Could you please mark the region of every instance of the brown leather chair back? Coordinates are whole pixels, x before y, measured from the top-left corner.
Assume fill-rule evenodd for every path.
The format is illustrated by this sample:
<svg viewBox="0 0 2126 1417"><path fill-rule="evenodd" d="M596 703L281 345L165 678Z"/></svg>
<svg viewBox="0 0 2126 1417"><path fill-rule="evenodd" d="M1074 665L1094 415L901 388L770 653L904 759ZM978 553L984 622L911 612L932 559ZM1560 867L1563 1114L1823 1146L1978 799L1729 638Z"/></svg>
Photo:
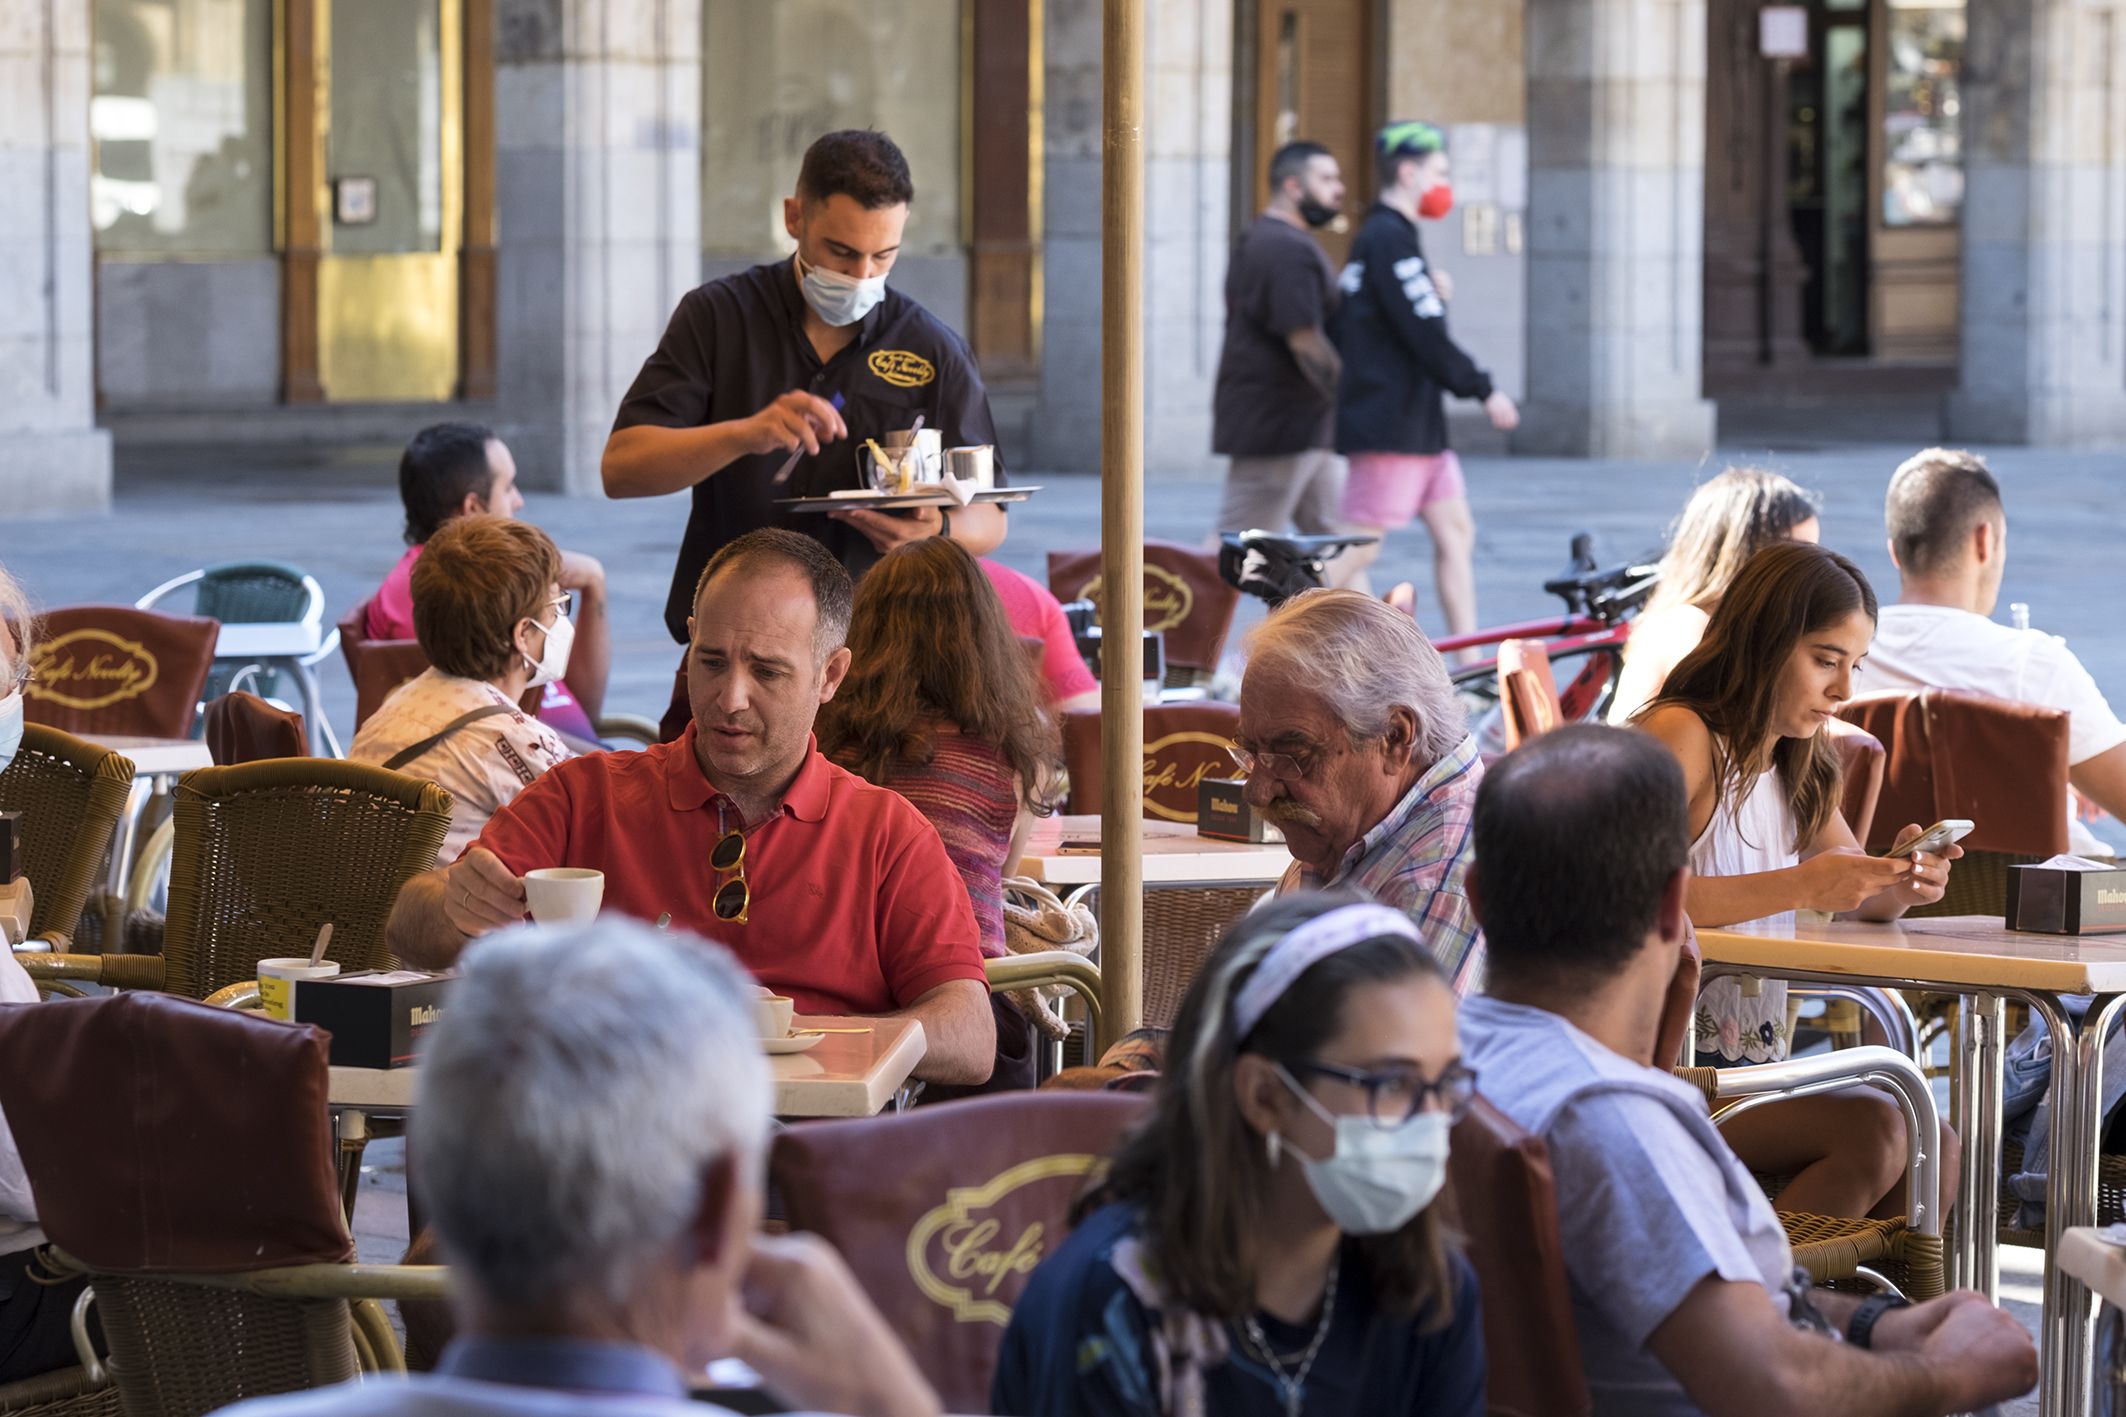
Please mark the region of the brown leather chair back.
<svg viewBox="0 0 2126 1417"><path fill-rule="evenodd" d="M371 640L365 635L368 609L366 602L339 623L340 646L356 691L355 727L357 731L397 686L419 675L429 667L429 660L417 640Z"/></svg>
<svg viewBox="0 0 2126 1417"><path fill-rule="evenodd" d="M1557 727L1565 718L1547 651L1541 641L1509 638L1499 644L1497 662L1505 746L1509 752L1525 741Z"/></svg>
<svg viewBox="0 0 2126 1417"><path fill-rule="evenodd" d="M1838 716L1872 734L1886 749L1887 767L1875 818L1864 844L1875 851L1889 847L1902 825L1915 822L1924 827L1947 817L1973 820L1975 829L1962 843L1966 850L2044 857L2067 849L2068 716L2064 711L1961 691L1928 689L1912 693L1872 695L1847 702Z"/></svg>
<svg viewBox="0 0 2126 1417"><path fill-rule="evenodd" d="M1237 705L1209 700L1144 708L1144 813L1148 819L1196 823L1199 784L1207 778L1238 777L1238 769L1228 751L1240 716ZM1064 811L1071 814L1101 813L1104 794L1100 740L1101 715L1098 709L1068 711L1063 718L1064 759L1070 787Z"/></svg>
<svg viewBox="0 0 2126 1417"><path fill-rule="evenodd" d="M119 736L186 738L192 736L202 694L213 664L220 626L214 619L139 610L129 606L91 605L60 608L47 613L30 657L34 678L25 688L26 719L91 739Z"/></svg>
<svg viewBox="0 0 2126 1417"><path fill-rule="evenodd" d="M1067 1211L1092 1171L1147 1108L1146 1099L1119 1093L1036 1092L970 1099L879 1118L798 1124L776 1136L769 1162L770 1182L793 1229L815 1232L835 1246L938 1391L947 1411L985 1411L1003 1330L1030 1273L1067 1230Z"/></svg>
<svg viewBox="0 0 2126 1417"><path fill-rule="evenodd" d="M1871 830L1885 778L1887 757L1883 743L1865 730L1843 719L1834 719L1826 726L1841 755L1842 783L1841 813L1857 841L1866 842Z"/></svg>
<svg viewBox="0 0 2126 1417"><path fill-rule="evenodd" d="M1466 1254L1479 1275L1488 1371L1486 1411L1493 1417L1578 1417L1592 1409L1580 1360L1566 1269L1556 1215L1554 1180L1544 1145L1479 1096L1452 1134L1449 1165L1451 1191L1466 1240Z"/></svg>
<svg viewBox="0 0 2126 1417"><path fill-rule="evenodd" d="M1233 621L1240 593L1220 578L1216 554L1173 542L1147 539L1144 546L1144 629L1163 633L1165 658L1169 665L1205 671L1215 671ZM1084 599L1101 604L1101 554L1095 551L1057 551L1048 553L1049 588L1062 602Z"/></svg>
<svg viewBox="0 0 2126 1417"><path fill-rule="evenodd" d="M146 990L96 998L0 1006L0 1104L23 1158L42 1226L54 1243L94 1271L127 1274L225 1273L352 1258L353 1251L339 1197L328 1106L327 1036L312 1025L284 1023Z"/></svg>
<svg viewBox="0 0 2126 1417"><path fill-rule="evenodd" d="M280 709L247 692L234 691L207 703L204 715L204 735L215 764L224 766L275 758L307 756L309 747L302 713Z"/></svg>

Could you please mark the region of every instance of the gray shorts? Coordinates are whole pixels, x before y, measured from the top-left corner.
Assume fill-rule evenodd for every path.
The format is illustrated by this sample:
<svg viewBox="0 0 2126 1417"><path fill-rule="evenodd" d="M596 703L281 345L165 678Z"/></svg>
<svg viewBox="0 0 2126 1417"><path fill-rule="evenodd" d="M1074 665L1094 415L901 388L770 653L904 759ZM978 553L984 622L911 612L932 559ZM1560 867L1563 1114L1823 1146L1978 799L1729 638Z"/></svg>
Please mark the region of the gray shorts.
<svg viewBox="0 0 2126 1417"><path fill-rule="evenodd" d="M1330 449L1318 449L1275 457L1234 457L1230 463L1215 531L1263 530L1280 533L1295 528L1304 534L1321 534L1343 530L1340 516L1346 478L1346 461Z"/></svg>

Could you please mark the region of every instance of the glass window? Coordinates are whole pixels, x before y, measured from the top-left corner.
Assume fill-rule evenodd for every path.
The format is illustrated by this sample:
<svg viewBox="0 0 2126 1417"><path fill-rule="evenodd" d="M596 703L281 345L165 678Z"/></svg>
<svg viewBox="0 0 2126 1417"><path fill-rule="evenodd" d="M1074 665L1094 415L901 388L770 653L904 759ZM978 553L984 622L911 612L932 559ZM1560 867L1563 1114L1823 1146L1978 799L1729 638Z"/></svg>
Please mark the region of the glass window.
<svg viewBox="0 0 2126 1417"><path fill-rule="evenodd" d="M1957 222L1963 194L1959 81L1967 18L1962 0L1891 0L1886 12L1884 110L1883 224L1888 227L1945 225Z"/></svg>
<svg viewBox="0 0 2126 1417"><path fill-rule="evenodd" d="M124 254L264 255L273 250L272 98L272 0L96 0L93 31L94 91L89 114L95 164L90 187L98 250Z"/></svg>
<svg viewBox="0 0 2126 1417"><path fill-rule="evenodd" d="M328 218L331 251L340 254L375 254L437 251L441 246L443 203L442 74L438 0L342 0L331 7L331 79L326 174L332 187Z"/></svg>
<svg viewBox="0 0 2126 1417"><path fill-rule="evenodd" d="M900 0L894 4L851 5L839 0L703 0L701 227L703 247L717 257L757 262L793 248L784 231L782 200L792 194L803 154L814 138L836 129L874 127L891 135L908 159L916 194L905 235L903 258L956 251L961 239L961 0Z"/></svg>

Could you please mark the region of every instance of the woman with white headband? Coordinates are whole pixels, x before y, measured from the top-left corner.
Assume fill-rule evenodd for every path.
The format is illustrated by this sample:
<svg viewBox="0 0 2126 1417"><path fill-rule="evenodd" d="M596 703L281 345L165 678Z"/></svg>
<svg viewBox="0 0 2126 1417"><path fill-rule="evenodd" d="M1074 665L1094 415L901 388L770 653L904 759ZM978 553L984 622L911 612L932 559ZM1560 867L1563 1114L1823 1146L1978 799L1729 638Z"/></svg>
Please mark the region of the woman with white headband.
<svg viewBox="0 0 2126 1417"><path fill-rule="evenodd" d="M1074 1231L1035 1272L1007 1330L992 1396L994 1412L1035 1417L1314 1417L1351 1413L1475 1417L1483 1412L1485 1363L1475 1279L1433 1201L1445 1180L1449 1128L1473 1098L1476 1077L1461 1064L1453 995L1405 914L1345 897L1304 893L1273 902L1238 923L1207 962L1180 1010L1151 1114L1123 1143L1108 1175L1080 1204Z"/></svg>

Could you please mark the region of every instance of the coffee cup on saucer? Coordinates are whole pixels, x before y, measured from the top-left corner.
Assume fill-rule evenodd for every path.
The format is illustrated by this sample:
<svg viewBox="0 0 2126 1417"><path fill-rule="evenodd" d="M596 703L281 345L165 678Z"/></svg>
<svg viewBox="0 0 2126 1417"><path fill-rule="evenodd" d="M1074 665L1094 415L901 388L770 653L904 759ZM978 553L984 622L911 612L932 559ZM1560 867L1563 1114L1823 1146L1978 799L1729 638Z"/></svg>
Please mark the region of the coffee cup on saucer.
<svg viewBox="0 0 2126 1417"><path fill-rule="evenodd" d="M757 989L754 1005L757 1031L763 1039L780 1039L790 1035L794 1010L794 1001L787 997L777 995L762 985Z"/></svg>

